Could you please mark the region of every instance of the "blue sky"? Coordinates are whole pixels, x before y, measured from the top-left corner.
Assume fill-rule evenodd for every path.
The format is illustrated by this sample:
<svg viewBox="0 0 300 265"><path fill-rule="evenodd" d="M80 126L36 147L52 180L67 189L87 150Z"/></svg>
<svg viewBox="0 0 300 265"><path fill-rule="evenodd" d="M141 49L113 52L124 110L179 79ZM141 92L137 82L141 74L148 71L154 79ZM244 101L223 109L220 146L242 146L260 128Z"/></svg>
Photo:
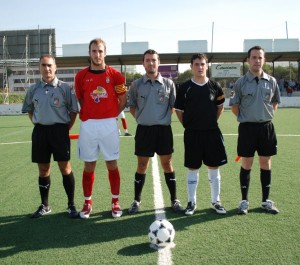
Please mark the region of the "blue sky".
<svg viewBox="0 0 300 265"><path fill-rule="evenodd" d="M71 1L63 0L42 1L32 0L21 1L17 0L8 0L1 7L1 17L0 30L32 29L43 28L55 28L56 32L57 55L62 54L61 48L62 44L88 43L92 38L101 37L107 42L108 54L121 54L121 42L125 41L149 41L149 47L161 53L178 52L178 40L208 40L208 52L243 52L243 39L251 39L300 38L300 7L299 0L287 0L283 1L273 0L254 0L250 1L242 0L212 0L208 1L198 0L162 0L158 1L132 0L113 0L109 1L93 0L75 0Z"/></svg>

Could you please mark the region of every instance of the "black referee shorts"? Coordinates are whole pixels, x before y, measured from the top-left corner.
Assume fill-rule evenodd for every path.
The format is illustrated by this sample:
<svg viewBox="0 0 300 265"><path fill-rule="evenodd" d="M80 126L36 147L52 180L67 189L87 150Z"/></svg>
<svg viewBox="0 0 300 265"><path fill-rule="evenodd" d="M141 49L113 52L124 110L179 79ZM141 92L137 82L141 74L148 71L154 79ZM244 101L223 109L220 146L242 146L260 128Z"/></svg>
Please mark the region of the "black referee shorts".
<svg viewBox="0 0 300 265"><path fill-rule="evenodd" d="M173 145L173 135L172 130L170 125L167 126L163 125L156 125L150 126L138 125L136 130L135 141L135 155L140 156L149 157L153 157L155 152L158 155L169 155L174 152Z"/></svg>
<svg viewBox="0 0 300 265"><path fill-rule="evenodd" d="M239 124L238 133L238 139L237 152L239 156L244 157L253 157L256 150L259 156L271 156L277 154L277 140L275 131L273 123L270 120L269 122L259 123L247 123L249 122Z"/></svg>
<svg viewBox="0 0 300 265"><path fill-rule="evenodd" d="M221 132L219 128L207 131L191 130L186 129L184 133L185 158L184 162L184 166L188 168L197 169L201 168L202 162L207 166L214 167L218 167L223 165L227 163L227 156L224 144L224 140Z"/></svg>
<svg viewBox="0 0 300 265"><path fill-rule="evenodd" d="M54 161L70 161L70 149L69 128L68 124L43 125L37 124L34 128L32 134L32 162L37 163L50 163L52 153Z"/></svg>

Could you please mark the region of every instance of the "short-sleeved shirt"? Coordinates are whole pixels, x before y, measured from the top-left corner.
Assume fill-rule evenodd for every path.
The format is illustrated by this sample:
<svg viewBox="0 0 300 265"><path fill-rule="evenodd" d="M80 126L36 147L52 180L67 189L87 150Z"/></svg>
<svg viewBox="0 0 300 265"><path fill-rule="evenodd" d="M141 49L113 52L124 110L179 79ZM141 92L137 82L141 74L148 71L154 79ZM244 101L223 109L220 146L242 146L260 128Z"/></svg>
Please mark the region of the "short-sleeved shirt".
<svg viewBox="0 0 300 265"><path fill-rule="evenodd" d="M274 113L273 103L280 103L280 93L279 88L277 82L275 78L263 72L261 79L256 79L254 75L249 71L244 76L237 80L231 95L229 103L230 106L239 105L238 121L242 123L245 122L254 122L259 123L269 121L273 119Z"/></svg>
<svg viewBox="0 0 300 265"><path fill-rule="evenodd" d="M173 81L158 74L157 78L153 81L145 75L139 79L134 81L131 85L129 91L129 100L128 107L135 107L135 117L138 124L147 126L158 125L171 125L171 108L173 108L176 96L176 90L175 85Z"/></svg>
<svg viewBox="0 0 300 265"><path fill-rule="evenodd" d="M178 92L175 103L175 110L182 111L183 113L183 125L185 129L201 130L202 131L217 129L218 127L217 118L218 106L220 106L224 103L225 99L223 91L219 84L217 82L210 80L206 83L204 85L200 85L191 80L188 80L179 87Z"/></svg>
<svg viewBox="0 0 300 265"><path fill-rule="evenodd" d="M68 124L70 121L70 112L78 113L78 103L75 95L75 91L66 83L59 80L56 78L50 83L46 83L42 80L35 84L30 87L25 97L22 108L22 113L33 113L32 120L33 124L52 125L59 123Z"/></svg>
<svg viewBox="0 0 300 265"><path fill-rule="evenodd" d="M84 104L81 106L79 118L83 121L90 119L103 119L117 117L119 110L119 103L118 96L126 93L125 81L125 77L119 72L115 69L111 67L106 65L105 70L96 71L92 70L88 67L78 72L75 77L75 85L76 95L79 100L83 100Z"/></svg>

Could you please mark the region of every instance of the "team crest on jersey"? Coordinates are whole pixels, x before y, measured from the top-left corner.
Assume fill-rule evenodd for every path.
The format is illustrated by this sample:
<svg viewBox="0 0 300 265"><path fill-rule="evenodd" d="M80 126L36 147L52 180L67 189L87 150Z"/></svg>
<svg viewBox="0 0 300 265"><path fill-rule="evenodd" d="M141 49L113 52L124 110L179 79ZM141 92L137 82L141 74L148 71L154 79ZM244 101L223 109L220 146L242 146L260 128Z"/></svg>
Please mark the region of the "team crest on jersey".
<svg viewBox="0 0 300 265"><path fill-rule="evenodd" d="M231 90L230 95L231 100L233 97L234 99L235 93L235 91L233 90Z"/></svg>
<svg viewBox="0 0 300 265"><path fill-rule="evenodd" d="M106 83L110 83L110 78L108 77L106 77Z"/></svg>
<svg viewBox="0 0 300 265"><path fill-rule="evenodd" d="M270 101L271 97L270 93L266 93L265 95L265 99L266 101Z"/></svg>
<svg viewBox="0 0 300 265"><path fill-rule="evenodd" d="M59 107L60 102L59 99L60 98L54 98L53 103L54 106Z"/></svg>
<svg viewBox="0 0 300 265"><path fill-rule="evenodd" d="M108 96L106 89L100 86L98 86L97 89L96 89L91 93L90 94L91 98L93 99L95 103L99 103L101 98L107 98Z"/></svg>
<svg viewBox="0 0 300 265"><path fill-rule="evenodd" d="M210 96L210 100L213 101L214 100L214 96L211 92Z"/></svg>

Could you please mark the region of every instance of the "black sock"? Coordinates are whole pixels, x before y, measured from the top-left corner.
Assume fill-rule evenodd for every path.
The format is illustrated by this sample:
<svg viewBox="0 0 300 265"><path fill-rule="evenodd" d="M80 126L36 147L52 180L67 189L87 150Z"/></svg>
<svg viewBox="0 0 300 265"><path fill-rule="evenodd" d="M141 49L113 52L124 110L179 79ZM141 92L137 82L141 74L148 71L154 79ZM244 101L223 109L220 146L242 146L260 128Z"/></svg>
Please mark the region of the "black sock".
<svg viewBox="0 0 300 265"><path fill-rule="evenodd" d="M140 174L136 172L135 174L134 187L135 195L134 200L135 200L139 202L141 201L141 195L142 191L145 181L146 174Z"/></svg>
<svg viewBox="0 0 300 265"><path fill-rule="evenodd" d="M271 182L271 170L268 170L260 169L260 176L262 191L262 202L265 202L269 197Z"/></svg>
<svg viewBox="0 0 300 265"><path fill-rule="evenodd" d="M176 181L175 172L171 172L169 173L164 173L165 177L165 180L168 187L170 193L171 201L175 201L173 200L177 199L176 190Z"/></svg>
<svg viewBox="0 0 300 265"><path fill-rule="evenodd" d="M245 170L245 169L241 167L240 172L240 185L242 196L242 200L248 200L248 193L250 182L250 175L251 169L249 170Z"/></svg>
<svg viewBox="0 0 300 265"><path fill-rule="evenodd" d="M68 198L68 206L73 205L74 205L74 199L75 183L75 179L72 171L69 175L62 175L63 179L63 185Z"/></svg>
<svg viewBox="0 0 300 265"><path fill-rule="evenodd" d="M40 194L41 198L41 201L43 205L48 206L48 201L50 186L51 182L50 179L50 175L46 177L39 177L38 181Z"/></svg>

